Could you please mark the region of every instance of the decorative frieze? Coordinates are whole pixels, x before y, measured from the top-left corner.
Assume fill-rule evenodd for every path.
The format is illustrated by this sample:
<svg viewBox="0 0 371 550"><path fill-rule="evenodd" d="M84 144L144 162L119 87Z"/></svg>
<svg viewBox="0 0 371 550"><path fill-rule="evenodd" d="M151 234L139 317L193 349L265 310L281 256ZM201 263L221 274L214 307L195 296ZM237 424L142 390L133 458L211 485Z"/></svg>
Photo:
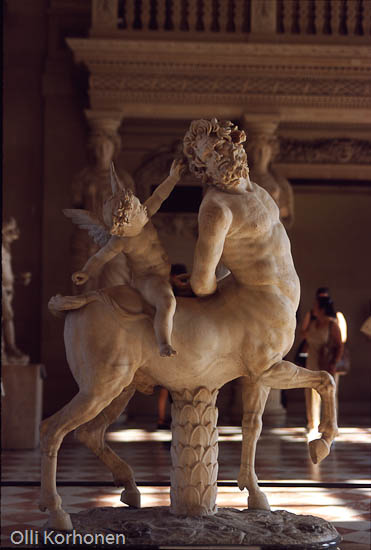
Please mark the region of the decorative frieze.
<svg viewBox="0 0 371 550"><path fill-rule="evenodd" d="M275 96L286 96L290 95L311 96L354 97L371 97L371 80L347 79L349 80L337 79L331 80L327 79L297 78L243 77L236 76L232 80L224 75L217 76L201 75L196 76L143 74L119 75L95 74L90 78L91 89L103 91L107 90L155 93L164 92L169 94L173 93L224 94L267 94Z"/></svg>
<svg viewBox="0 0 371 550"><path fill-rule="evenodd" d="M301 140L290 138L280 137L280 151L276 159L276 163L335 164L342 164L369 165L371 162L371 141L358 139L327 139Z"/></svg>

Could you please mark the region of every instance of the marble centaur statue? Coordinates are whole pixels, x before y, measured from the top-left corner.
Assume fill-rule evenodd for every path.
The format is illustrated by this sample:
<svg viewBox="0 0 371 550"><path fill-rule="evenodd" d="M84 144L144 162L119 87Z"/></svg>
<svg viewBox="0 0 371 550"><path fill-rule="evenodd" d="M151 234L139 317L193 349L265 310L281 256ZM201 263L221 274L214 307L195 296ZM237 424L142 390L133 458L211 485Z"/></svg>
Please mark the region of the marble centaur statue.
<svg viewBox="0 0 371 550"><path fill-rule="evenodd" d="M13 241L19 239L19 229L16 221L13 217L3 223L2 232L2 333L1 353L2 363L20 364L24 365L29 363L30 358L19 349L16 344L14 321L13 299L14 295L14 284L17 280L27 286L31 280L31 273L27 272L15 277L12 268L11 245Z"/></svg>
<svg viewBox="0 0 371 550"><path fill-rule="evenodd" d="M172 339L177 355L170 359L159 356L153 324L153 311L136 289L124 285L91 293L81 302L78 297L56 297L51 299L50 309L57 313L68 309L65 321L65 341L68 363L80 389L77 395L61 410L43 422L41 429L42 469L41 510L49 510L51 528L72 529L70 517L63 509L56 488L56 471L58 450L65 435L75 429L78 439L87 445L110 469L116 484L125 487L120 500L132 506L140 506L140 497L131 468L111 450L104 439L105 430L122 412L137 388L145 391L157 384L168 388L172 395L172 431L171 512L176 515L193 516L211 515L216 512L218 455L216 402L218 391L225 383L243 376L242 456L238 484L241 490L248 488L248 508L270 510L267 498L259 487L254 467L256 445L262 429L262 415L270 388L316 388L322 399L321 438L308 443L312 459L316 464L328 455L332 441L337 433L334 379L326 372L309 371L282 359L292 346L296 322L295 315L299 299L299 281L293 265L288 237L279 217L278 207L268 193L250 180L246 155L243 145L246 135L230 122L213 120L194 120L184 138L184 154L190 170L206 184L207 190L199 210L199 232L189 284L196 297L177 297ZM215 274L220 261L232 273L218 283Z"/></svg>

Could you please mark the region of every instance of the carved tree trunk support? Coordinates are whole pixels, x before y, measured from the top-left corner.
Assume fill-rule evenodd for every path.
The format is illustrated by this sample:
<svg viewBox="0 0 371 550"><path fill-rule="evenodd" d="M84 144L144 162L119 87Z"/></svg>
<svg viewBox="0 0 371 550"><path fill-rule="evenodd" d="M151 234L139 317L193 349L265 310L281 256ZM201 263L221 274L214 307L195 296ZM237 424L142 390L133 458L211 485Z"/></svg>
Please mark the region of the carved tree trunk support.
<svg viewBox="0 0 371 550"><path fill-rule="evenodd" d="M171 472L171 513L175 515L198 516L211 515L217 513L216 498L217 494L218 454L218 440L217 423L218 411L216 407L216 401L218 390L211 391L205 387L192 391L172 392L173 401L172 408L172 439L171 454L173 466Z"/></svg>

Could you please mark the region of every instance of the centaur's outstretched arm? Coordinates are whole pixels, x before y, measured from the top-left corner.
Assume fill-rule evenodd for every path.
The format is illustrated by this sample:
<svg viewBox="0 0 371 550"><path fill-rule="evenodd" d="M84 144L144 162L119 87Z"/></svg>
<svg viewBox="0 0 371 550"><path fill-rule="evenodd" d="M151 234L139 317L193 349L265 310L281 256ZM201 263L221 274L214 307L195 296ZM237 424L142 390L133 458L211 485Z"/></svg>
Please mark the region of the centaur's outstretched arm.
<svg viewBox="0 0 371 550"><path fill-rule="evenodd" d="M195 294L199 296L206 296L214 293L217 287L217 281L215 273L216 268L219 262L223 251L225 239L232 221L232 214L229 208L215 202L207 202L201 205L199 216L199 235L196 246L192 274L190 280L191 287Z"/></svg>

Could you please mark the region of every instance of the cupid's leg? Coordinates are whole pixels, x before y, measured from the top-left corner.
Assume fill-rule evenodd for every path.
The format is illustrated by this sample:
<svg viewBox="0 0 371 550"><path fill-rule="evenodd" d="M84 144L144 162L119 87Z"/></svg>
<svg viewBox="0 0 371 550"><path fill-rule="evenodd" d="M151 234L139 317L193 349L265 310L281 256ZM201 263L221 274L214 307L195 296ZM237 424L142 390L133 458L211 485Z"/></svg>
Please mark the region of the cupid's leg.
<svg viewBox="0 0 371 550"><path fill-rule="evenodd" d="M142 278L135 283L136 288L140 291L142 295L156 310L154 321L154 329L161 356L171 356L177 353L172 347L171 342L171 338L173 326L173 319L176 308L176 300L170 282L164 278L156 276L146 278Z"/></svg>
<svg viewBox="0 0 371 550"><path fill-rule="evenodd" d="M321 398L323 406L323 418L318 428L319 432L322 433L322 438L309 441L309 449L311 458L314 464L321 462L329 453L331 444L338 432L336 417L335 392L335 383L333 377L325 371L313 371L299 367L288 361L281 361L270 368L260 377L259 382L272 388L282 389L305 388L314 388L319 394Z"/></svg>
<svg viewBox="0 0 371 550"><path fill-rule="evenodd" d="M271 510L266 496L261 490L258 485L258 480L255 471L255 462L256 446L262 430L262 416L270 389L269 387L256 383L251 383L244 378L242 384L242 398L243 408L242 431L243 438L242 443L241 463L238 481L238 485L241 491L246 487L249 491L248 504L249 509L258 509Z"/></svg>

